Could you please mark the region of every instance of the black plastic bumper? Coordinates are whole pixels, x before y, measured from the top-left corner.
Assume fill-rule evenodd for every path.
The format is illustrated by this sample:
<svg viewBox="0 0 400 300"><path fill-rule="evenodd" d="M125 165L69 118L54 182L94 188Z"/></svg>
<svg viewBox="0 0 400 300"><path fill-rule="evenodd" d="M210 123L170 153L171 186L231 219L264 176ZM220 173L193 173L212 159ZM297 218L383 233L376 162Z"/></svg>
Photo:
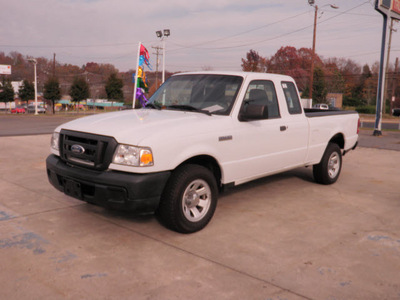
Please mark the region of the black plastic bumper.
<svg viewBox="0 0 400 300"><path fill-rule="evenodd" d="M53 155L49 155L46 160L47 173L49 181L54 187L68 195L84 201L97 204L112 209L125 210L141 212L153 212L158 206L161 194L170 175L170 172L151 173L146 174L130 173L114 171L94 171L68 165L57 156Z"/></svg>
<svg viewBox="0 0 400 300"><path fill-rule="evenodd" d="M359 141L358 143L358 139L354 146L350 149L343 151L343 156L344 156L349 152L356 149L358 145Z"/></svg>

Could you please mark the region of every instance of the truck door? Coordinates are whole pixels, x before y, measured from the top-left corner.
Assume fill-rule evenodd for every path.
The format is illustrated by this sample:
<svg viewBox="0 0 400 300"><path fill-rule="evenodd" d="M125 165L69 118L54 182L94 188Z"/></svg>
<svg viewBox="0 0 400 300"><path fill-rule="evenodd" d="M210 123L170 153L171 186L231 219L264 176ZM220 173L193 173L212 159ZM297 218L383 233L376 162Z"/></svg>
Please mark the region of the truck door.
<svg viewBox="0 0 400 300"><path fill-rule="evenodd" d="M297 131L289 131L289 124L287 118L282 118L274 82L267 80L255 80L250 82L242 104L241 111L245 109L250 103L264 105L268 106L268 118L261 120L239 122L233 141L237 149L235 162L232 170L237 180L234 180L237 184L291 167L303 163L304 158L297 153L298 147L297 143L298 139L295 135L300 133Z"/></svg>

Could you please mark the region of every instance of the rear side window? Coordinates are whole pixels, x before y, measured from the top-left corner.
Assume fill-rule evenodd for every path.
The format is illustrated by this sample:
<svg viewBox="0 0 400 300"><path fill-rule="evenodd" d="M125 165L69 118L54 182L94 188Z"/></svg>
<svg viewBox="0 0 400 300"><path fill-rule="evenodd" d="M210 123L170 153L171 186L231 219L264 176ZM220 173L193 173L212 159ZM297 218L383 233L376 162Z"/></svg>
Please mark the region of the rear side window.
<svg viewBox="0 0 400 300"><path fill-rule="evenodd" d="M289 113L292 114L301 114L302 112L300 102L296 88L293 82L281 82L282 86L286 100L287 105Z"/></svg>

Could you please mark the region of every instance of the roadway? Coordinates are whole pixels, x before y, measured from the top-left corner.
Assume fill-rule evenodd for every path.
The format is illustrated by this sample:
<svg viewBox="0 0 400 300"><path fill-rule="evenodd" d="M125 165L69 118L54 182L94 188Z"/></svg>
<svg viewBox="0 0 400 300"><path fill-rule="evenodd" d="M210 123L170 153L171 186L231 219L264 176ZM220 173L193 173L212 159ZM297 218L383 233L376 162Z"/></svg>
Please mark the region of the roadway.
<svg viewBox="0 0 400 300"><path fill-rule="evenodd" d="M0 114L0 136L11 136L30 135L47 134L52 133L57 126L74 119L85 115L80 115L42 115L24 114L16 115L4 114Z"/></svg>
<svg viewBox="0 0 400 300"><path fill-rule="evenodd" d="M398 121L386 122L382 122L382 130L400 130L400 118ZM375 127L375 122L373 121L363 121L361 125L362 128L374 129Z"/></svg>

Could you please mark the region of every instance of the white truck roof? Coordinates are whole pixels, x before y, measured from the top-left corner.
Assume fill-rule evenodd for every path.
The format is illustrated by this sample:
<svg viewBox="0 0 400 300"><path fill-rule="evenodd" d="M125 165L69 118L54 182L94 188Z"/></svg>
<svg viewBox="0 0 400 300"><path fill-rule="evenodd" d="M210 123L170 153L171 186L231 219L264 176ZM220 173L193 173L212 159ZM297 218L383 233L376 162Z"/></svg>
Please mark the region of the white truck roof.
<svg viewBox="0 0 400 300"><path fill-rule="evenodd" d="M251 72L247 72L239 71L241 72L233 71L199 71L195 72L189 72L177 73L172 76L187 75L207 74L216 75L222 75L239 76L250 79L250 80L265 79L272 79L286 81L294 81L294 79L290 76L271 73Z"/></svg>

